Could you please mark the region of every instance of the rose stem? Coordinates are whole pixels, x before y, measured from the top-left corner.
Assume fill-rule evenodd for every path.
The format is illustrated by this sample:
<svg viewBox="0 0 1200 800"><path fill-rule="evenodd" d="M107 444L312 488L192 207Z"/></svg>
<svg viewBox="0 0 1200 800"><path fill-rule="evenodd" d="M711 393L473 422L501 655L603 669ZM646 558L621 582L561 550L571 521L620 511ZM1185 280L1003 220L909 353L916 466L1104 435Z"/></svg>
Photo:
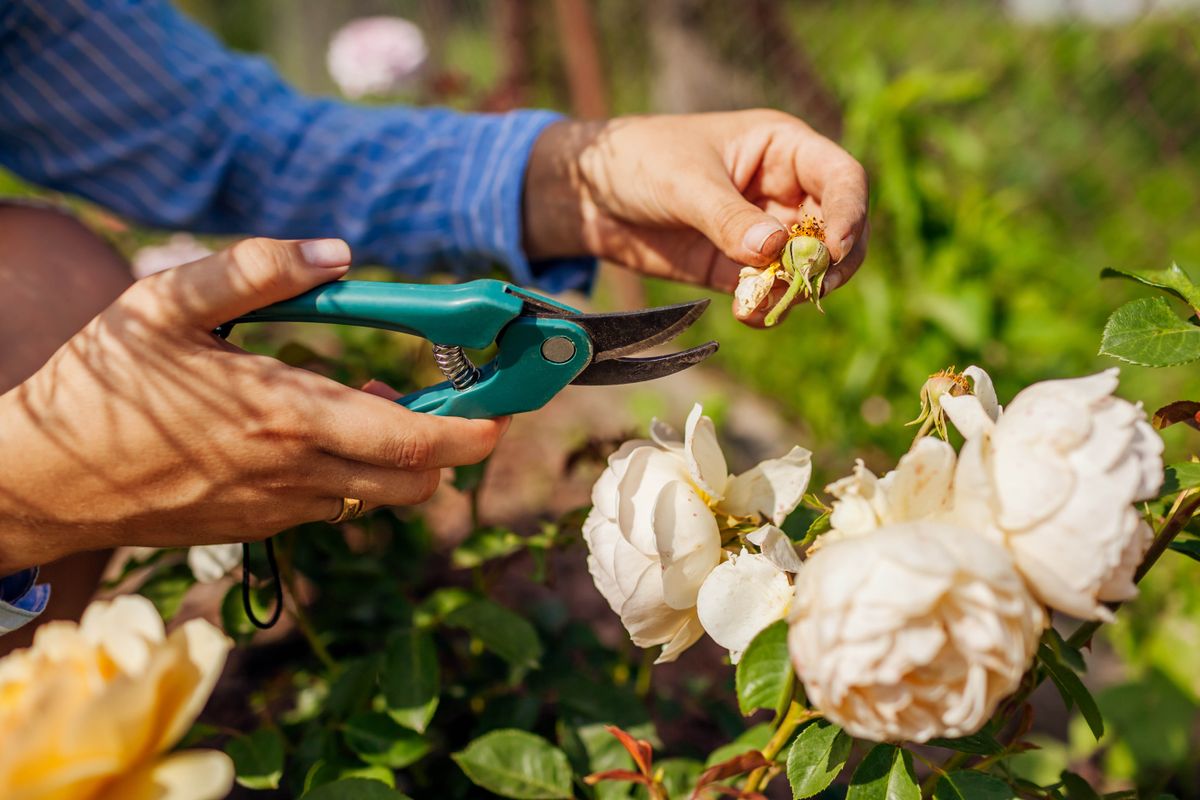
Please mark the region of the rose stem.
<svg viewBox="0 0 1200 800"><path fill-rule="evenodd" d="M805 708L798 700L792 699L785 715L781 718L777 717L777 728L769 741L761 752L765 759L769 762L768 766L759 767L751 773L743 790L744 793L758 791L761 787L769 766L800 725L822 716L821 712Z"/></svg>
<svg viewBox="0 0 1200 800"><path fill-rule="evenodd" d="M300 604L296 590L295 574L292 568L291 558L294 545L294 538L289 536L286 546L281 549L278 560L281 578L287 590L283 596L292 600L286 606L304 637L317 657L332 675L339 672L339 666L318 636L310 620Z"/></svg>

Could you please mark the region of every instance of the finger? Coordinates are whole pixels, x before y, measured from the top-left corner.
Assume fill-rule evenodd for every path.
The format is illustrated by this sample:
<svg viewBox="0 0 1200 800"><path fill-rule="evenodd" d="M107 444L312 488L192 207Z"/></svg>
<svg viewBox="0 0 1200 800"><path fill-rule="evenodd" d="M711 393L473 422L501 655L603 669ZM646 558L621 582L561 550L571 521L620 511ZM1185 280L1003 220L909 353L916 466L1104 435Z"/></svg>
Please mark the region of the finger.
<svg viewBox="0 0 1200 800"><path fill-rule="evenodd" d="M841 261L852 251L866 224L869 192L867 174L861 165L843 149L828 139L817 136L810 139L804 147L798 149L794 167L801 185L810 190L819 202L825 227L825 239L833 261Z"/></svg>
<svg viewBox="0 0 1200 800"><path fill-rule="evenodd" d="M424 502L432 496L440 484L442 470L405 471L380 467L342 459L333 459L320 476L321 490L333 496L335 501L325 519L332 519L341 511L341 497L364 500L368 507L389 506L409 506Z"/></svg>
<svg viewBox="0 0 1200 800"><path fill-rule="evenodd" d="M843 285L856 273L865 259L870 235L870 226L868 222L849 253L838 263L830 267L825 277L822 295L826 295Z"/></svg>
<svg viewBox="0 0 1200 800"><path fill-rule="evenodd" d="M674 198L680 219L702 233L727 257L736 263L761 266L769 263L778 255L787 239L787 230L783 223L747 200L723 171L715 168L691 174L680 181L680 195Z"/></svg>
<svg viewBox="0 0 1200 800"><path fill-rule="evenodd" d="M335 280L345 273L351 259L349 246L340 239L289 241L251 237L207 258L150 277L139 282L126 293L144 309L152 309L165 323L207 331L256 309L293 297L319 285Z"/></svg>
<svg viewBox="0 0 1200 800"><path fill-rule="evenodd" d="M413 412L391 400L373 393L351 389L312 373L306 373L305 382L314 384L306 393L312 407L308 410L309 428L319 447L331 454L350 460L389 468L415 471L478 463L491 453L510 422L510 418L484 419L468 419Z"/></svg>

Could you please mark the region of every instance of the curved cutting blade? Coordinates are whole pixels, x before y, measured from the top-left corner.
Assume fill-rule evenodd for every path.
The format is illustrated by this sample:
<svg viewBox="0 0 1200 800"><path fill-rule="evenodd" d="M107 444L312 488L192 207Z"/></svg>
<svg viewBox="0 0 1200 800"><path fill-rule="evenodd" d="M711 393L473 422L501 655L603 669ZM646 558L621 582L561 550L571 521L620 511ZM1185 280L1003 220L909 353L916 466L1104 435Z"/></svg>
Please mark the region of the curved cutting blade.
<svg viewBox="0 0 1200 800"><path fill-rule="evenodd" d="M612 358L605 360L595 360L574 379L571 383L582 385L604 385L633 383L651 380L670 375L699 363L717 351L719 345L715 340L680 352L661 356L642 358Z"/></svg>

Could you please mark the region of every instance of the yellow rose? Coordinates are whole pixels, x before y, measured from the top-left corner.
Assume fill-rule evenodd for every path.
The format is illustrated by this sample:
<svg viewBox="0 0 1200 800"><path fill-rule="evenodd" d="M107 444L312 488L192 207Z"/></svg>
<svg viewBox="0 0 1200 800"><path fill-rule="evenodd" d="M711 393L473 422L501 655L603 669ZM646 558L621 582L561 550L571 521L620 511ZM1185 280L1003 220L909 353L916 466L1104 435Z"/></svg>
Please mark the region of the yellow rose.
<svg viewBox="0 0 1200 800"><path fill-rule="evenodd" d="M166 636L162 620L150 602L139 596L122 596L110 602L93 602L79 623L52 622L38 630L33 646L0 660L0 797L11 800L214 800L225 797L232 788L233 766L226 754L202 750L169 752L188 730L209 698L232 643L206 620L192 620Z"/></svg>

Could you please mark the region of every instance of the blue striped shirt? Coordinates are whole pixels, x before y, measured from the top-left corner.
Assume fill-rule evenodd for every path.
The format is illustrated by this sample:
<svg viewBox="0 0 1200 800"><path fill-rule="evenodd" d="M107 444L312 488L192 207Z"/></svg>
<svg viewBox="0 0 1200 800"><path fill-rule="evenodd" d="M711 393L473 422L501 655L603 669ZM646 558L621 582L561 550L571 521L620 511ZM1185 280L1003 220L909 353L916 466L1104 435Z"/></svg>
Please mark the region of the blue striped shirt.
<svg viewBox="0 0 1200 800"><path fill-rule="evenodd" d="M281 238L340 237L348 240L359 262L381 263L415 275L441 269L465 277L505 266L515 280L551 291L587 287L595 264L588 258L531 265L522 250L521 198L526 164L535 138L559 116L542 110L501 114L464 114L442 109L362 108L329 99L303 96L283 82L265 59L232 53L164 0L0 0L0 165L36 184L85 197L143 224L211 233L247 233ZM0 612L14 609L13 598L0 593ZM23 587L33 581L24 574L10 583Z"/></svg>

